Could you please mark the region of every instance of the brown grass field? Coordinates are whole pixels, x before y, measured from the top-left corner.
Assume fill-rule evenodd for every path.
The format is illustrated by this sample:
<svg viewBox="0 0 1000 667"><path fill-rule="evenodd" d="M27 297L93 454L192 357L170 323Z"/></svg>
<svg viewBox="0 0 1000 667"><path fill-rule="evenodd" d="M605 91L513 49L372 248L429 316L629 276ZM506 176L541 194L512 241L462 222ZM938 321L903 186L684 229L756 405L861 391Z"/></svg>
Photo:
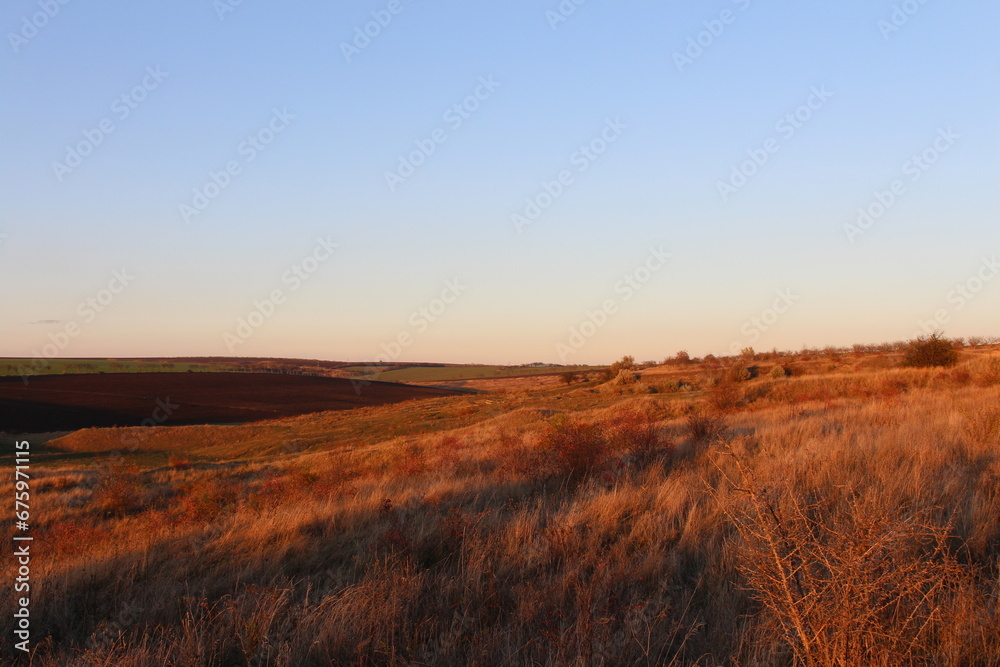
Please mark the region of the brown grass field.
<svg viewBox="0 0 1000 667"><path fill-rule="evenodd" d="M620 374L611 381L489 380L489 391L238 425L85 429L33 447L32 665L158 666L165 665L1000 665L1000 347L961 348L956 366L909 369L888 353L837 351L658 366ZM0 613L13 615L13 595L7 595ZM5 478L2 493L13 495L13 480Z"/></svg>

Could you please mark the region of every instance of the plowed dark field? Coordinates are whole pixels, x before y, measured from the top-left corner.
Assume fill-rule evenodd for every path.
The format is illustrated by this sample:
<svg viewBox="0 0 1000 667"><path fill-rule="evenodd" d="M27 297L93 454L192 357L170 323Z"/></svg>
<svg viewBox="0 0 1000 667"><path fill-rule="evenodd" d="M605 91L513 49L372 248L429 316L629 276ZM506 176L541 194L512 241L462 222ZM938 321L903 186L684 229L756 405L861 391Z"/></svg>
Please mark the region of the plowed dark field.
<svg viewBox="0 0 1000 667"><path fill-rule="evenodd" d="M349 379L270 374L223 373L123 373L35 376L26 387L19 377L0 378L0 430L12 433L34 433L73 430L89 427L135 426L152 419L164 425L238 423L278 418L328 410L341 410L425 398L441 397L458 393L447 390L380 382L373 382L360 387L359 394Z"/></svg>

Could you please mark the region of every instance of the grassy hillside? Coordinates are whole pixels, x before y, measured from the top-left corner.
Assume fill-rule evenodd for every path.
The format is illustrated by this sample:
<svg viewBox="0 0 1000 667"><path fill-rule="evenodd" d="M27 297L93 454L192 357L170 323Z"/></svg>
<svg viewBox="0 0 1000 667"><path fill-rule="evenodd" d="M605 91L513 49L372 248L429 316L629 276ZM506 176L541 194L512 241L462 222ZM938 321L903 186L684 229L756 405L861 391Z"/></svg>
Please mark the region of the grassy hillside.
<svg viewBox="0 0 1000 667"><path fill-rule="evenodd" d="M240 426L86 430L47 443L49 463L36 462L32 510L44 554L35 559L32 621L40 639L33 664L160 665L466 664L699 665L988 665L1000 662L1000 349L964 350L952 368L903 368L889 355L803 356L656 367L609 382L437 399ZM9 595L0 613L13 614Z"/></svg>
<svg viewBox="0 0 1000 667"><path fill-rule="evenodd" d="M383 367L351 367L361 375L370 375L379 381L408 383L419 382L440 382L462 380L517 377L554 374L558 373L600 370L600 367L577 366L553 367L468 365L470 366L434 366L420 365L387 370Z"/></svg>

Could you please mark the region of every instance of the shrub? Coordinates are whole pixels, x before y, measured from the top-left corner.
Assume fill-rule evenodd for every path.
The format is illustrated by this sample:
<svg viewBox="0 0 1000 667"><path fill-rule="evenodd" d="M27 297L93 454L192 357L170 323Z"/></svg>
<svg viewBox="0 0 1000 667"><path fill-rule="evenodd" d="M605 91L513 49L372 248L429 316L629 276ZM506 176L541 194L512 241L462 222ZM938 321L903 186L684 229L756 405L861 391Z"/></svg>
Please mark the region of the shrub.
<svg viewBox="0 0 1000 667"><path fill-rule="evenodd" d="M556 464L560 471L574 478L584 477L597 471L603 464L606 457L606 442L600 429L595 425L571 421L564 419L556 419L549 427L542 437L542 447L554 455Z"/></svg>
<svg viewBox="0 0 1000 667"><path fill-rule="evenodd" d="M669 393L698 391L698 386L686 379L679 379L665 381L662 386L664 392Z"/></svg>
<svg viewBox="0 0 1000 667"><path fill-rule="evenodd" d="M635 367L633 356L627 355L622 357L620 360L615 362L604 371L604 381L608 381L616 379L622 371L633 371Z"/></svg>
<svg viewBox="0 0 1000 667"><path fill-rule="evenodd" d="M747 381L753 377L753 373L751 368L741 361L736 361L728 370L723 379L736 383Z"/></svg>
<svg viewBox="0 0 1000 667"><path fill-rule="evenodd" d="M725 421L720 415L714 415L704 412L692 408L688 413L686 420L686 424L690 437L696 441L704 441L712 439L722 434L725 429Z"/></svg>
<svg viewBox="0 0 1000 667"><path fill-rule="evenodd" d="M46 543L55 553L76 556L85 554L107 536L106 531L97 526L83 524L76 521L61 521L50 526L46 532Z"/></svg>
<svg viewBox="0 0 1000 667"><path fill-rule="evenodd" d="M138 470L134 463L127 461L116 461L110 463L104 471L92 496L92 501L99 510L106 515L116 515L120 516L139 508L142 492L142 487Z"/></svg>
<svg viewBox="0 0 1000 667"><path fill-rule="evenodd" d="M569 385L579 380L579 376L576 372L572 371L568 371L561 374L561 380L564 384Z"/></svg>
<svg viewBox="0 0 1000 667"><path fill-rule="evenodd" d="M658 457L663 456L669 458L673 449L672 443L663 440L656 419L647 413L631 410L622 412L613 419L605 423L604 428L608 444L613 449L629 452L639 463L647 463Z"/></svg>
<svg viewBox="0 0 1000 667"><path fill-rule="evenodd" d="M969 611L986 598L978 593L975 575L952 554L950 529L933 523L930 511L905 513L889 510L877 501L851 499L846 511L831 511L830 500L816 501L799 497L795 491L767 492L737 462L747 503L733 503L724 509L742 539L735 543L736 565L763 609L761 641L790 647L794 665L861 665L944 664L942 640L948 632L967 641L988 629L993 619Z"/></svg>
<svg viewBox="0 0 1000 667"><path fill-rule="evenodd" d="M458 464L461 459L460 453L465 449L465 445L457 438L453 436L445 436L438 445L437 449L438 459L440 464L454 466Z"/></svg>
<svg viewBox="0 0 1000 667"><path fill-rule="evenodd" d="M740 396L740 392L731 379L724 378L716 384L709 390L708 403L718 411L725 411L733 409L739 404Z"/></svg>
<svg viewBox="0 0 1000 667"><path fill-rule="evenodd" d="M233 480L215 477L202 479L194 483L185 485L179 488L183 495L178 504L178 508L182 517L190 521L201 522L214 519L234 507L239 499L236 484ZM252 505L261 508L273 506L283 495L284 488L283 480L271 475L251 497Z"/></svg>
<svg viewBox="0 0 1000 667"><path fill-rule="evenodd" d="M623 386L635 384L638 379L638 374L630 370L621 369L613 379L613 383L616 385Z"/></svg>
<svg viewBox="0 0 1000 667"><path fill-rule="evenodd" d="M502 469L513 475L533 477L543 474L547 456L551 452L539 451L531 448L519 433L511 431L503 431L495 436L494 454Z"/></svg>
<svg viewBox="0 0 1000 667"><path fill-rule="evenodd" d="M903 366L914 367L948 367L957 363L958 355L951 342L937 331L925 337L920 337L910 342L907 346L903 362Z"/></svg>
<svg viewBox="0 0 1000 667"><path fill-rule="evenodd" d="M668 363L676 365L685 365L691 362L691 359L689 354L686 350L682 350L677 353L672 359L668 360Z"/></svg>
<svg viewBox="0 0 1000 667"><path fill-rule="evenodd" d="M788 372L786 368L779 364L775 364L771 369L769 373L770 377L775 379L779 379L784 378L788 376Z"/></svg>
<svg viewBox="0 0 1000 667"><path fill-rule="evenodd" d="M393 462L393 468L395 473L401 476L408 477L414 477L422 474L427 470L428 466L427 458L423 448L417 443L411 442L398 451Z"/></svg>

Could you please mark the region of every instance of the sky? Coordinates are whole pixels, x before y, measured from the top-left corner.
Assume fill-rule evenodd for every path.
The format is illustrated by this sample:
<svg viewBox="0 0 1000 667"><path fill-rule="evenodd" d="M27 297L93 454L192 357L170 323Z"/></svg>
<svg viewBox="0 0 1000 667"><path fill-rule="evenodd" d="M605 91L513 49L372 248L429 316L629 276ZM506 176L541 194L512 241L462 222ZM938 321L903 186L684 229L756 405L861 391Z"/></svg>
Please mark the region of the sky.
<svg viewBox="0 0 1000 667"><path fill-rule="evenodd" d="M214 0L125 3L11 0L0 9L2 67L0 117L0 355L30 357L233 355L329 359L498 363L606 363L625 354L659 360L684 348L694 356L907 339L937 327L950 336L1000 335L1000 187L1000 42L995 37L1000 5L986 0L952 3L924 0L629 2L590 0L482 2L383 0L343 3Z"/></svg>

